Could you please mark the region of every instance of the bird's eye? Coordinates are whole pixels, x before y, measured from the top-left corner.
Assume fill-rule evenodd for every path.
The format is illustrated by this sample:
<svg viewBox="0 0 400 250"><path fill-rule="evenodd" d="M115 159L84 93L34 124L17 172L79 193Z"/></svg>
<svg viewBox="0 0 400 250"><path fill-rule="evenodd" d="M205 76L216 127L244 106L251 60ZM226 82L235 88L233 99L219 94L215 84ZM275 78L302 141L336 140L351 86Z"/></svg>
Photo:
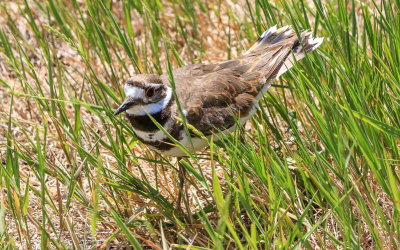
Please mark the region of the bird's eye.
<svg viewBox="0 0 400 250"><path fill-rule="evenodd" d="M156 91L155 87L150 87L146 89L145 96L148 98L150 98L154 96Z"/></svg>

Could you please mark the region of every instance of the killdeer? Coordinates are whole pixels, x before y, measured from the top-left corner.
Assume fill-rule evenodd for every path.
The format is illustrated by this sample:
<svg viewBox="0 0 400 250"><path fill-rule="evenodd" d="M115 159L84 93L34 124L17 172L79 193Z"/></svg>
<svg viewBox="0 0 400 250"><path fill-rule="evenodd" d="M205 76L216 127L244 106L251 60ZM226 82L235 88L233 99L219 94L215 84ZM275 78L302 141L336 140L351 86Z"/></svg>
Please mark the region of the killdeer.
<svg viewBox="0 0 400 250"><path fill-rule="evenodd" d="M299 38L290 26L278 29L274 26L263 33L254 45L244 55L232 60L209 64L194 64L175 69L173 73L176 95L180 103L185 121L209 138L214 133L228 133L234 130L238 118L240 126L244 124L254 115L259 101L270 87L272 82L292 67L295 61L299 61L308 53L314 50L323 42L323 38L313 38L311 32L305 31L301 33ZM183 123L175 117L181 117L173 92L168 75L140 74L128 79L124 87L126 98L120 107L115 112L115 116L125 111L129 120L138 139L149 147L164 155L181 157L186 154L171 141L167 135L153 122L149 115L154 119L174 138L191 151L201 150L209 144L196 135L188 136ZM179 163L180 190L177 200L178 209L182 210L180 206L185 174L185 168Z"/></svg>
<svg viewBox="0 0 400 250"><path fill-rule="evenodd" d="M236 124L235 117L239 119L240 126L247 122L254 114L259 101L270 87L271 83L293 66L294 62L302 59L308 53L316 49L322 42L324 38L313 38L311 32L303 31L300 35L301 42L296 34L290 26L283 27L279 29L274 26L263 33L254 45L244 55L232 60L209 64L194 64L175 69L173 75L176 88L176 94L181 105L186 122L207 136L217 132L227 133L233 130ZM173 137L188 149L193 150L190 140L181 121L175 119L180 116L168 75L139 74L128 79L124 87L126 98L120 107L115 112L115 116L125 111L129 120L138 139L149 147L164 155L181 157L186 154L172 142L153 122L150 115ZM195 151L202 149L207 146L207 142L195 136L191 136L192 143Z"/></svg>

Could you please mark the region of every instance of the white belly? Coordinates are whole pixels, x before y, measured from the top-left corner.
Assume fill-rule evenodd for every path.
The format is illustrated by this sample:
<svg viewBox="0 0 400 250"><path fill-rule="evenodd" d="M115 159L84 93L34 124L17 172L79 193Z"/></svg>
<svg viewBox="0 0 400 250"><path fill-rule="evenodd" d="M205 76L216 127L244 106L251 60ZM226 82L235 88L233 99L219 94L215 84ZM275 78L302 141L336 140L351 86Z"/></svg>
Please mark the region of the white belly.
<svg viewBox="0 0 400 250"><path fill-rule="evenodd" d="M231 133L236 129L236 125L228 129L214 135L213 137L211 136L207 136L207 141L202 139L198 137L191 137L190 140L185 131L182 131L181 135L182 139L180 141L181 144L191 152L193 153L195 152L203 149L209 145L208 141L210 141L212 137L214 139L212 140L217 141L222 138L226 135ZM183 151L177 146L165 151L160 151L154 148L151 149L153 149L164 155L177 157L186 156L186 153ZM254 114L256 110L256 106L254 106L252 111L250 112L248 116L245 117L240 119L239 123L240 125L244 125Z"/></svg>

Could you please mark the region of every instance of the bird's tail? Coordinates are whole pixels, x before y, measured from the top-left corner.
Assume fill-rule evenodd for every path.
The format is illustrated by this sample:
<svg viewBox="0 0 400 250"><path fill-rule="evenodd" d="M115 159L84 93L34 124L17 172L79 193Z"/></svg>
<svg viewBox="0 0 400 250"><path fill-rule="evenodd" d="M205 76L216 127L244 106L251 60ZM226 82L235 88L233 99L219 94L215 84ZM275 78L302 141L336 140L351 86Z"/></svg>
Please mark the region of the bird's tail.
<svg viewBox="0 0 400 250"><path fill-rule="evenodd" d="M262 34L257 41L244 55L258 54L261 58L263 54L269 54L272 52L277 52L282 51L282 53L275 54L270 60L273 59L276 63L283 62L283 64L278 66L273 78L277 78L291 68L295 61L299 61L305 57L305 53L310 53L323 43L323 38L313 38L311 31L303 31L300 35L300 40L296 33L290 26L286 26L279 29L273 26ZM267 64L271 66L271 63Z"/></svg>

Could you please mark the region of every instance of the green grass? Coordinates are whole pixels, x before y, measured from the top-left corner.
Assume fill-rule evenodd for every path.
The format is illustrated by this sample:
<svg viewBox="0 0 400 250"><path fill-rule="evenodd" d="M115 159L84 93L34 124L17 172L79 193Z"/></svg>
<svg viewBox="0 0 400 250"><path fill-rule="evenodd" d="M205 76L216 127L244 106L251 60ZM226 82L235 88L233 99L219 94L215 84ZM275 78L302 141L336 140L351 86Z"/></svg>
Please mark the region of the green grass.
<svg viewBox="0 0 400 250"><path fill-rule="evenodd" d="M0 93L2 97L0 112L1 126L0 151L0 247L13 248L34 246L81 249L111 245L131 245L135 247L208 249L289 248L399 248L400 228L399 154L400 122L400 1L389 0L378 3L361 3L357 1L240 1L236 7L223 1L162 1L158 0L88 1L84 3L63 0L29 1L0 1ZM245 52L264 30L277 23L279 27L289 24L297 30L313 29L315 36L326 37L318 52L311 53L278 81L261 102L259 110L246 130L238 130L231 136L211 145L207 152L191 156L183 162L189 173L190 196L184 199L185 214L175 210L177 168L175 160L156 155L137 142L130 126L123 117L113 117L113 111L123 99L122 84L130 75L141 72L168 73L172 68L191 63L225 60Z"/></svg>

